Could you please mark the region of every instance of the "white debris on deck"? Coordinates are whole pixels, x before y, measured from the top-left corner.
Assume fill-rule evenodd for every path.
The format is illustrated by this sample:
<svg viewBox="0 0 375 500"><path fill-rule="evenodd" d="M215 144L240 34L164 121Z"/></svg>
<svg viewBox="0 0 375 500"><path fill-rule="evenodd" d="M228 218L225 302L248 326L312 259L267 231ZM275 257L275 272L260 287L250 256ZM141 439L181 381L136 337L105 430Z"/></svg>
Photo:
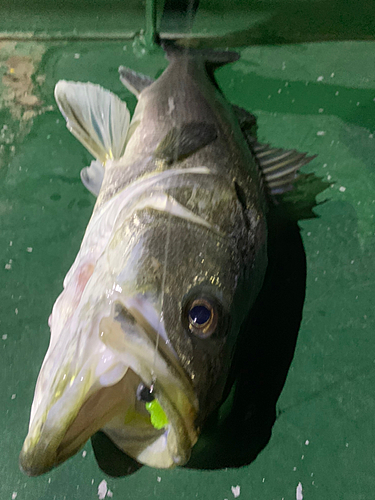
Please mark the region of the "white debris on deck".
<svg viewBox="0 0 375 500"><path fill-rule="evenodd" d="M114 497L113 496L113 492L112 491L108 489L108 486L106 480L103 479L99 485L98 488L98 496L99 500L103 500L106 496L110 498Z"/></svg>
<svg viewBox="0 0 375 500"><path fill-rule="evenodd" d="M303 500L303 493L302 486L301 482L299 482L296 489L296 500Z"/></svg>
<svg viewBox="0 0 375 500"><path fill-rule="evenodd" d="M98 487L98 496L99 500L103 500L107 494L108 489L106 480L103 479L100 483Z"/></svg>
<svg viewBox="0 0 375 500"><path fill-rule="evenodd" d="M238 498L240 495L240 486L238 485L237 486L233 486L231 487L232 495L233 493L234 498Z"/></svg>

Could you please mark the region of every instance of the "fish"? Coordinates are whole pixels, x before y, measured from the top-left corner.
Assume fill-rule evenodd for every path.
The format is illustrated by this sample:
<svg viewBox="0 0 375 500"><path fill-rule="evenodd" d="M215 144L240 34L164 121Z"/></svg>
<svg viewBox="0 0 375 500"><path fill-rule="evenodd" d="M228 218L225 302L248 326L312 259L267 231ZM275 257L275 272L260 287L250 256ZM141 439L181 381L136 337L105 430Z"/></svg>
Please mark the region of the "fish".
<svg viewBox="0 0 375 500"><path fill-rule="evenodd" d="M101 429L118 448L141 464L159 468L171 468L186 464L205 422L223 400L239 335L242 327L261 289L267 266L267 212L273 198L291 189L301 167L313 158L293 150L288 151L258 143L252 131L257 119L247 111L232 105L226 100L214 77L215 69L238 60L238 53L225 51L193 51L166 44L164 48L169 64L157 81L123 66L119 70L121 81L138 99L132 119L126 104L112 93L93 83L59 81L55 88L55 98L70 131L96 159L81 171L82 182L97 198L79 252L63 283L63 290L55 302L49 319L50 341L36 384L28 431L19 458L21 470L32 477L45 473L77 453L91 436Z"/></svg>

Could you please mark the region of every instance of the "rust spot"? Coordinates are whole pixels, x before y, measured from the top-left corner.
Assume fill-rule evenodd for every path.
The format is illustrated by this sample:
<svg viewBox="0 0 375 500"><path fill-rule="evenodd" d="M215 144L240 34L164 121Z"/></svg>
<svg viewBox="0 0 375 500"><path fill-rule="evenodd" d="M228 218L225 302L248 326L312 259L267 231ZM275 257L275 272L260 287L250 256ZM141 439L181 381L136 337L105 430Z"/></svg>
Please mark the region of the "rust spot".
<svg viewBox="0 0 375 500"><path fill-rule="evenodd" d="M32 58L28 56L11 56L4 64L9 68L2 80L4 85L8 88L8 94L6 97L6 101L13 101L13 105L29 108L41 107L42 103L38 97L33 94L34 86L32 79L32 76L35 70ZM17 110L17 118L21 118L24 110Z"/></svg>

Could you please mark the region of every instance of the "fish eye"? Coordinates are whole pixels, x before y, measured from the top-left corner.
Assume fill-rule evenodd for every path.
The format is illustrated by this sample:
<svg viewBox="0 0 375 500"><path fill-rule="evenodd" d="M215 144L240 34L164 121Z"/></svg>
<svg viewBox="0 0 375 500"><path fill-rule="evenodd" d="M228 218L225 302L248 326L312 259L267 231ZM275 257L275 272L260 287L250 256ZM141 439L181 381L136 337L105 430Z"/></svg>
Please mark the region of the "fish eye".
<svg viewBox="0 0 375 500"><path fill-rule="evenodd" d="M217 325L218 318L218 314L217 310L208 300L204 299L197 299L192 302L188 312L189 330L197 336L203 338L207 338L211 336L215 330Z"/></svg>

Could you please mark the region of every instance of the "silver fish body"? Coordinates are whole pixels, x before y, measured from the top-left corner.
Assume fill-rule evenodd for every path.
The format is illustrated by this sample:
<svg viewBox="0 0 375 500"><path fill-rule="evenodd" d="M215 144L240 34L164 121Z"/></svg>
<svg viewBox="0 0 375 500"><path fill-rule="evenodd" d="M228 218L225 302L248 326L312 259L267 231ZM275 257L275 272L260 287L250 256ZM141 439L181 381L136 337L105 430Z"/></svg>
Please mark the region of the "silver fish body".
<svg viewBox="0 0 375 500"><path fill-rule="evenodd" d="M95 85L60 82L56 88L56 98L70 129L97 158L97 164L82 174L93 193L101 186L94 210L77 257L64 282L64 290L56 302L50 319L51 341L37 382L28 433L20 457L21 468L30 475L38 475L59 464L75 453L93 433L101 428L120 449L145 465L168 468L186 463L207 416L220 404L240 329L261 288L267 264L267 204L264 183L259 167L248 145L232 107L227 103L206 70L206 60L177 52L170 56L170 64L159 79L141 90L131 124L124 102ZM151 407L142 397L144 388L155 405ZM100 164L105 165L103 180Z"/></svg>

